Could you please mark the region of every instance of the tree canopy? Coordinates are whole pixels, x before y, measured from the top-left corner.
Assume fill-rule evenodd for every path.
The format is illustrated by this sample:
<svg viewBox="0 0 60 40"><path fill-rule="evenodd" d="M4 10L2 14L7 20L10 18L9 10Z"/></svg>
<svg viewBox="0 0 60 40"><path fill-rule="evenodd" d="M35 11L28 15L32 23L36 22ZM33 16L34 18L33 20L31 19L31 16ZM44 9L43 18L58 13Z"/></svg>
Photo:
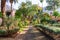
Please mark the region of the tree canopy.
<svg viewBox="0 0 60 40"><path fill-rule="evenodd" d="M60 6L60 0L46 0L47 3L51 6L52 6L52 7L54 10Z"/></svg>

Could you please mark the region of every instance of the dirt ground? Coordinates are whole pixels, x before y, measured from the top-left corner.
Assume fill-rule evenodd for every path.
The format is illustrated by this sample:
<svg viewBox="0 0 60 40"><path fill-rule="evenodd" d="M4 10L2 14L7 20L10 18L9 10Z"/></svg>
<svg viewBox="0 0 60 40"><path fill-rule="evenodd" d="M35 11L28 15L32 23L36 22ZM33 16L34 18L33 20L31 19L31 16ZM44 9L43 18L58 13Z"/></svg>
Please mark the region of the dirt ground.
<svg viewBox="0 0 60 40"><path fill-rule="evenodd" d="M18 34L17 36L13 37L0 37L0 40L51 40L48 38L40 32L35 28L30 26L31 27L26 27L23 32L19 33Z"/></svg>

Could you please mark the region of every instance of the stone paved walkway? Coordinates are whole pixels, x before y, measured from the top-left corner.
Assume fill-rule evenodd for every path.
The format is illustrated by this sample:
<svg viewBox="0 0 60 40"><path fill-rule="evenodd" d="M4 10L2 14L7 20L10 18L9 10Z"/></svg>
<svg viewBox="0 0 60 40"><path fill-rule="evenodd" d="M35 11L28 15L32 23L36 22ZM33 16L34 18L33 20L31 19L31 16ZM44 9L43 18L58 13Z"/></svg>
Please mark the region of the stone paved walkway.
<svg viewBox="0 0 60 40"><path fill-rule="evenodd" d="M19 34L15 37L14 38L10 37L8 37L4 38L0 37L0 40L50 40L40 32L37 30L35 29L37 28L32 27L28 27L26 28L25 28L23 32Z"/></svg>

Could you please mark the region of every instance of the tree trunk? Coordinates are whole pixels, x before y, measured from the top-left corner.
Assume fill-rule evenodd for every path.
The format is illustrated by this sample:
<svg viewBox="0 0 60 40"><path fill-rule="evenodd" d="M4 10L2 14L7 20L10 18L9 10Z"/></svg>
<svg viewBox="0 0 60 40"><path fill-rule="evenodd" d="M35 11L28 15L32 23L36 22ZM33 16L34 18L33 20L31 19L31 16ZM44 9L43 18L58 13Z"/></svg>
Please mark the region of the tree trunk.
<svg viewBox="0 0 60 40"><path fill-rule="evenodd" d="M5 24L5 21L4 23L6 15L5 12L5 6L6 0L1 0L1 6L2 18L2 26L6 25Z"/></svg>
<svg viewBox="0 0 60 40"><path fill-rule="evenodd" d="M42 4L42 14L43 12L43 2Z"/></svg>
<svg viewBox="0 0 60 40"><path fill-rule="evenodd" d="M53 7L53 11L55 11L55 3L54 1Z"/></svg>
<svg viewBox="0 0 60 40"><path fill-rule="evenodd" d="M11 16L14 20L15 16L15 14L16 10L13 10L12 5L14 3L11 3Z"/></svg>

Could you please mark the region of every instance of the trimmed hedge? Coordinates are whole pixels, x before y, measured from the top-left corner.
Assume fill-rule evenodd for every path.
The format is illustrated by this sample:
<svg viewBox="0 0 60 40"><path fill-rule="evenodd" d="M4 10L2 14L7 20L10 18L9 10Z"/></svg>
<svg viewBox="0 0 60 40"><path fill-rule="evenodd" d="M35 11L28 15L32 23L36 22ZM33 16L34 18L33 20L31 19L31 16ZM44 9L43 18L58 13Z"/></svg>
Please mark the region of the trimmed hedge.
<svg viewBox="0 0 60 40"><path fill-rule="evenodd" d="M52 32L56 34L60 34L60 27L51 26L47 25L46 25L39 24L35 25L35 27L39 27L43 29L44 30L49 31L47 32Z"/></svg>
<svg viewBox="0 0 60 40"><path fill-rule="evenodd" d="M58 24L53 24L53 26L60 27L60 24L56 23Z"/></svg>

